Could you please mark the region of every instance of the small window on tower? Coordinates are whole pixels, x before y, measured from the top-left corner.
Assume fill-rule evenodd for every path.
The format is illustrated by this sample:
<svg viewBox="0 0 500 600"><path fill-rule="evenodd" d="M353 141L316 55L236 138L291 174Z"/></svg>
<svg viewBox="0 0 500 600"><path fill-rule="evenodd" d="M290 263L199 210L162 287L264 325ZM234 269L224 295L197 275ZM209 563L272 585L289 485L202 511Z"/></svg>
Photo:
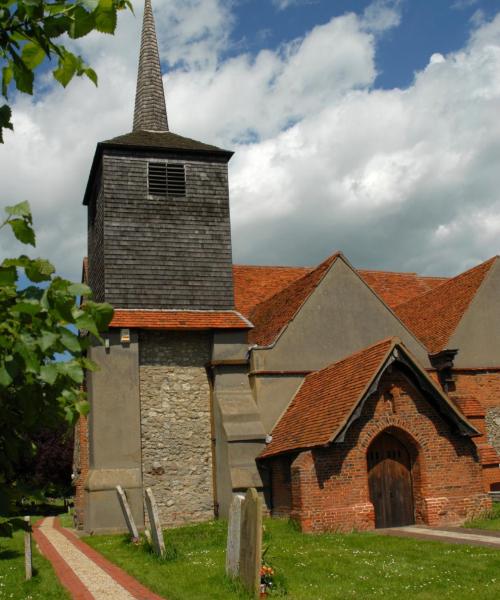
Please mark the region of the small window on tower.
<svg viewBox="0 0 500 600"><path fill-rule="evenodd" d="M150 195L167 197L185 197L186 191L185 168L183 164L156 162L150 162L148 165L148 190Z"/></svg>
<svg viewBox="0 0 500 600"><path fill-rule="evenodd" d="M154 162L150 162L148 165L148 191L150 195L165 196L167 195L167 167L166 163Z"/></svg>
<svg viewBox="0 0 500 600"><path fill-rule="evenodd" d="M167 190L168 196L177 197L185 197L186 193L185 168L183 164L168 163L167 166Z"/></svg>

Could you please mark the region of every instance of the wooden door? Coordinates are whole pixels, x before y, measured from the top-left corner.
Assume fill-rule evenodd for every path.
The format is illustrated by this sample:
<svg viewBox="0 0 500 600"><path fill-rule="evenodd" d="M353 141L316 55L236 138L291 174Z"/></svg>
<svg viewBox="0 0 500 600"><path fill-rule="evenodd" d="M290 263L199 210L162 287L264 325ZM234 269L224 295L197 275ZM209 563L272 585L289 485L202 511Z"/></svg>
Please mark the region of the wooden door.
<svg viewBox="0 0 500 600"><path fill-rule="evenodd" d="M394 527L414 524L414 514L410 456L404 445L394 436L387 434L382 434L376 438L369 448L367 456L368 460L368 476L370 497L375 509L376 528Z"/></svg>

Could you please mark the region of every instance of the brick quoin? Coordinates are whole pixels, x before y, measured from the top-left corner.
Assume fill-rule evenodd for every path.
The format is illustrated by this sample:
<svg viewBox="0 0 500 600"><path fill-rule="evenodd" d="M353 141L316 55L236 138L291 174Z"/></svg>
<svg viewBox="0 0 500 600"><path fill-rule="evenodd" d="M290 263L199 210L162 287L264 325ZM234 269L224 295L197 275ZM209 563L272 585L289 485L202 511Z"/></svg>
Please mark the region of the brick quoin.
<svg viewBox="0 0 500 600"><path fill-rule="evenodd" d="M377 391L367 401L360 417L349 429L343 442L268 459L267 463L271 470L273 516L288 516L297 521L304 532L368 530L375 528L375 511L369 497L367 455L370 444L382 432L391 433L405 445L411 457L411 469L416 523L437 526L461 523L491 507L491 501L484 491L482 468L474 440L457 433L401 371L394 367L391 373L386 372L381 380Z"/></svg>
<svg viewBox="0 0 500 600"><path fill-rule="evenodd" d="M89 467L88 419L84 416L80 416L75 427L75 442L73 468L74 476L73 483L75 490L74 494L75 516L75 525L77 529L82 529L84 520L85 508L85 485L88 477Z"/></svg>

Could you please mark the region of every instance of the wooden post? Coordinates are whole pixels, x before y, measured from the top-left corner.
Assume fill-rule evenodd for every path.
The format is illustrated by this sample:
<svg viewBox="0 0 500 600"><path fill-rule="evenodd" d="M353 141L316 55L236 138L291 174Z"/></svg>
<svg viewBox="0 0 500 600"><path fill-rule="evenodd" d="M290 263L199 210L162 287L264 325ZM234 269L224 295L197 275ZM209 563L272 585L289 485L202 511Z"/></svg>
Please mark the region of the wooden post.
<svg viewBox="0 0 500 600"><path fill-rule="evenodd" d="M32 552L31 533L31 529L30 516L25 516L24 521L26 522L27 528L24 534L25 561L25 576L26 580L30 580L32 577Z"/></svg>

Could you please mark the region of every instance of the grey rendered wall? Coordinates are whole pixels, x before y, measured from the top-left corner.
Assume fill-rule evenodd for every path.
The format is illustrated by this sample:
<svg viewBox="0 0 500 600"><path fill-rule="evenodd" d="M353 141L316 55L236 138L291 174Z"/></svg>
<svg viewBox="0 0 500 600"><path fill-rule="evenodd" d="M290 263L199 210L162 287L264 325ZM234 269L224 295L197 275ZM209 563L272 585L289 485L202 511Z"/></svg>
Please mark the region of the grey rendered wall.
<svg viewBox="0 0 500 600"><path fill-rule="evenodd" d="M228 309L233 308L232 265L227 166L225 160L209 159L203 160L187 159L179 154L134 154L107 149L103 155L105 286L106 301L119 308L158 308ZM160 198L147 195L147 158L165 159L186 164L186 198Z"/></svg>
<svg viewBox="0 0 500 600"><path fill-rule="evenodd" d="M270 434L274 426L288 406L291 400L300 386L304 379L304 376L290 375L257 375L252 377L254 392L257 402L262 422L267 434Z"/></svg>
<svg viewBox="0 0 500 600"><path fill-rule="evenodd" d="M211 357L211 333L140 331L140 380L142 447L142 462L144 487L151 487L158 505L161 521L164 526L169 526L211 519L214 514L214 503L212 471L211 424L211 395L206 366Z"/></svg>
<svg viewBox="0 0 500 600"><path fill-rule="evenodd" d="M89 357L99 364L100 370L87 374L87 389L91 407L89 415L89 474L86 486L86 507L84 529L89 532L117 532L126 530L126 526L117 498L115 486L121 484L127 494L137 525L142 528L144 524L142 493L140 425L139 388L139 356L137 335L133 333L130 344L121 345L118 332L107 334L110 344L109 349L99 346L95 346L89 350Z"/></svg>
<svg viewBox="0 0 500 600"><path fill-rule="evenodd" d="M458 349L459 351L454 362L455 368L492 367L500 367L500 269L499 260L497 259L487 275L475 297L468 308L454 334L447 344L448 348Z"/></svg>
<svg viewBox="0 0 500 600"><path fill-rule="evenodd" d="M272 349L257 349L252 351L252 371L269 370L315 370L323 368L328 365L387 337L398 336L424 367L429 365L426 350L350 267L341 259L337 259L322 281L307 300L299 313L290 323Z"/></svg>

